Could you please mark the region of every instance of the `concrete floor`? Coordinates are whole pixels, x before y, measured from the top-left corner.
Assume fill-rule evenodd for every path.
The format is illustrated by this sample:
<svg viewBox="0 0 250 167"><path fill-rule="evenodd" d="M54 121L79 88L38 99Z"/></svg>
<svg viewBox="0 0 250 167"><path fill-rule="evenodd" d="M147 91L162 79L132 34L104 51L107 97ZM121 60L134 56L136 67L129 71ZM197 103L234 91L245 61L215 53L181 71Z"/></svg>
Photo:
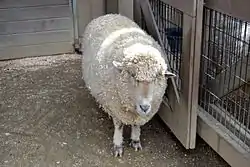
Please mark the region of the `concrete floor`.
<svg viewBox="0 0 250 167"><path fill-rule="evenodd" d="M200 138L197 139L197 149L189 151L185 150L170 131L164 125L157 116L142 128L142 140L143 150L140 152L135 152L132 148L128 148L129 129L125 129L125 151L122 158L114 158L111 154L113 127L112 122L107 115L98 108L95 102L86 89L81 79L80 57L73 55L62 55L58 56L53 56L0 62L0 167L10 167L18 166L27 167L48 167L52 166L71 167L107 167L111 166L128 167L132 166L163 167L225 167L229 166Z"/></svg>

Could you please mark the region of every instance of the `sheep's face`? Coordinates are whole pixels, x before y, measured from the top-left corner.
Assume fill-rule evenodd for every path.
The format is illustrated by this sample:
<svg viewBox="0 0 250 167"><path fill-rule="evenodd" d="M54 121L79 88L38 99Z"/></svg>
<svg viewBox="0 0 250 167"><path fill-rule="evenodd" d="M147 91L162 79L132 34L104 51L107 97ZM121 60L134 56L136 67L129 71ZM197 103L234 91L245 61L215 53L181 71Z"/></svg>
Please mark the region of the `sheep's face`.
<svg viewBox="0 0 250 167"><path fill-rule="evenodd" d="M143 81L136 81L136 79L134 78L130 78L132 79L134 84L133 84L135 91L134 90L135 104L135 108L138 114L143 116L149 114L151 110L151 104L153 99L154 87L155 84L153 82ZM131 91L133 89L132 87Z"/></svg>
<svg viewBox="0 0 250 167"><path fill-rule="evenodd" d="M123 82L128 83L126 88L121 88L121 91L126 89L127 96L135 102L133 105L137 113L142 116L146 116L150 114L152 101L153 101L155 92L159 91L158 86L164 83L167 78L171 77L175 77L175 75L167 70L166 65L163 59L159 55L155 55L155 52L140 53L136 52L136 54L132 54L124 58L122 62L113 61L113 64L120 74Z"/></svg>

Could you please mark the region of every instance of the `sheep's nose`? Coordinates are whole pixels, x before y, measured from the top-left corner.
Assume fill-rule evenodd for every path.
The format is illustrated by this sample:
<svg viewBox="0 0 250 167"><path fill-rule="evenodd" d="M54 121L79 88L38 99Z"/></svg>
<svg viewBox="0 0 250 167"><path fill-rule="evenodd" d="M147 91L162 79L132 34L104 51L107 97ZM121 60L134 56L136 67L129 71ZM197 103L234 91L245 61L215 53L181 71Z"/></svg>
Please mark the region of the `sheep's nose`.
<svg viewBox="0 0 250 167"><path fill-rule="evenodd" d="M150 105L146 104L142 105L140 105L141 110L145 112L147 112L150 107Z"/></svg>

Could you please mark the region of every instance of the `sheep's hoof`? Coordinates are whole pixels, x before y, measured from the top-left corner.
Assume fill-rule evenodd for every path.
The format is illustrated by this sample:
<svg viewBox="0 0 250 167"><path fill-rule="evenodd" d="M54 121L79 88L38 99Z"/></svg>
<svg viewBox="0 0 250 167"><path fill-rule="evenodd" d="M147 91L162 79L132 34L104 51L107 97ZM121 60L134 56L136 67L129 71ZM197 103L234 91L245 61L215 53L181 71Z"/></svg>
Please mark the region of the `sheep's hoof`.
<svg viewBox="0 0 250 167"><path fill-rule="evenodd" d="M122 146L114 145L114 156L116 157L120 156L118 157L122 157L123 151L123 147Z"/></svg>
<svg viewBox="0 0 250 167"><path fill-rule="evenodd" d="M139 139L138 141L132 140L130 144L130 146L132 146L135 150L136 151L142 150L142 147Z"/></svg>

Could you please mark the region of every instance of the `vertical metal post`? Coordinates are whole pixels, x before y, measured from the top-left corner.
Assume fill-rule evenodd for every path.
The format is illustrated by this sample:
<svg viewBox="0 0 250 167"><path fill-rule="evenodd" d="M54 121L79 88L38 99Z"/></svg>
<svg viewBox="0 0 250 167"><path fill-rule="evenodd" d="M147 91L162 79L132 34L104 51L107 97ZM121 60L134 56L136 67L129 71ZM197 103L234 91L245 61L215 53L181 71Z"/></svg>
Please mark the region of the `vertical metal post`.
<svg viewBox="0 0 250 167"><path fill-rule="evenodd" d="M77 0L70 0L71 7L72 11L73 23L74 39L74 47L75 49L79 49L80 48L79 33L78 21L77 12L77 7L76 3L77 5Z"/></svg>

